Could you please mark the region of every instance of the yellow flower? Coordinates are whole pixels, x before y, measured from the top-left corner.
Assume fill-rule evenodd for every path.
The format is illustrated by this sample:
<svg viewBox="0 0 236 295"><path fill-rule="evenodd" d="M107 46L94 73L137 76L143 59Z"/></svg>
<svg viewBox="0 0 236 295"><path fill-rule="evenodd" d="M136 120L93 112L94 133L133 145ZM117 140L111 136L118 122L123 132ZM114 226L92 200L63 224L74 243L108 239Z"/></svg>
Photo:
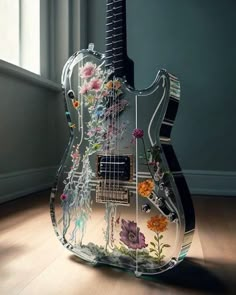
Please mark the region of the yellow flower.
<svg viewBox="0 0 236 295"><path fill-rule="evenodd" d="M151 230L157 233L158 232L162 232L166 231L168 223L168 219L166 217L159 215L159 217L158 215L151 217L147 222L147 227Z"/></svg>
<svg viewBox="0 0 236 295"><path fill-rule="evenodd" d="M96 143L93 145L93 149L96 150L100 149L101 148L101 144Z"/></svg>
<svg viewBox="0 0 236 295"><path fill-rule="evenodd" d="M115 80L114 83L114 89L117 90L121 87L121 82L119 80Z"/></svg>
<svg viewBox="0 0 236 295"><path fill-rule="evenodd" d="M150 179L143 181L138 184L138 190L139 194L143 197L149 197L153 190L155 185L153 180L151 179Z"/></svg>
<svg viewBox="0 0 236 295"><path fill-rule="evenodd" d="M90 106L91 105L95 103L95 96L93 95L88 95L87 98L87 102Z"/></svg>

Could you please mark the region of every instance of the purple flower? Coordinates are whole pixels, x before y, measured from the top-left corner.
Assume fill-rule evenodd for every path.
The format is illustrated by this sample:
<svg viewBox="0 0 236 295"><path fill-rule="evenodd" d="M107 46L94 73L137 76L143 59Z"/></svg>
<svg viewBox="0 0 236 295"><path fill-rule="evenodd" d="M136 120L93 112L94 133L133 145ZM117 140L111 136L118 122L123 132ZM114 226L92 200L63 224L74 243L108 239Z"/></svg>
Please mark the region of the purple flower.
<svg viewBox="0 0 236 295"><path fill-rule="evenodd" d="M136 138L142 138L144 134L144 131L142 129L136 128L138 129L134 129L132 133L133 137Z"/></svg>
<svg viewBox="0 0 236 295"><path fill-rule="evenodd" d="M126 221L123 219L121 220L121 224L120 241L122 241L128 248L135 249L140 249L144 248L148 246L148 244L145 244L145 238L144 234L140 232L140 229L134 221Z"/></svg>

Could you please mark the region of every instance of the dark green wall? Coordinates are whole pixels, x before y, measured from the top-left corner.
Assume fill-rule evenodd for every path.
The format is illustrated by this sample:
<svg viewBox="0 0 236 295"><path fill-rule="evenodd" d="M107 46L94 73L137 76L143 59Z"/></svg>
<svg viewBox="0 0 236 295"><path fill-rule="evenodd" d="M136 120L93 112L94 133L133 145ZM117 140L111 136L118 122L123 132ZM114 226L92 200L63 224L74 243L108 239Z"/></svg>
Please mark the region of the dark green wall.
<svg viewBox="0 0 236 295"><path fill-rule="evenodd" d="M179 1L173 0L127 0L128 51L129 57L135 61L135 76L136 88L143 88L148 86L153 80L158 69L165 68L169 71L174 73L180 78L182 85L182 96L178 115L172 135L174 148L184 169L201 170L236 171L236 133L235 129L236 123L236 42L235 37L236 33L236 1L230 0L221 1L211 0L183 0ZM88 42L94 42L98 51L104 51L105 0L88 0Z"/></svg>

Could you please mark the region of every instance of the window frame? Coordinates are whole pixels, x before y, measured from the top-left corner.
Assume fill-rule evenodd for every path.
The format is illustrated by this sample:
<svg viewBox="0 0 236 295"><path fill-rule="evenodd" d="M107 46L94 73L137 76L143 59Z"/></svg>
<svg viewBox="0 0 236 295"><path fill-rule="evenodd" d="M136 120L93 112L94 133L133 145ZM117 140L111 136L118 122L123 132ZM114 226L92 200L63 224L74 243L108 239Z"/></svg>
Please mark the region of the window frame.
<svg viewBox="0 0 236 295"><path fill-rule="evenodd" d="M10 63L4 60L0 59L0 71L7 72L28 80L33 81L37 80L41 83L57 88L60 83L60 79L63 66L69 57L71 55L76 51L87 46L87 19L86 15L87 11L87 0L65 0L61 1L55 0L40 0L40 75L23 68L18 65Z"/></svg>

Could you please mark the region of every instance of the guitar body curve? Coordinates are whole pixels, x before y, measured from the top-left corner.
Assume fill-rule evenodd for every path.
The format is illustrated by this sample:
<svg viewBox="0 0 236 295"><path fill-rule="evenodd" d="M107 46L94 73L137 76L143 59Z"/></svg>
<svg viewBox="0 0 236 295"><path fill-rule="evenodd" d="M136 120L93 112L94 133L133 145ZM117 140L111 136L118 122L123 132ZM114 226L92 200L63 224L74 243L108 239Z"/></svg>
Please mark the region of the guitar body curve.
<svg viewBox="0 0 236 295"><path fill-rule="evenodd" d="M65 96L66 114L70 131L70 139L55 181L50 200L50 209L52 221L56 234L63 245L80 258L92 264L106 264L132 271L138 276L156 274L168 270L184 259L191 244L194 231L194 212L188 188L171 144L170 135L178 107L180 95L180 85L178 79L164 70L160 70L154 82L148 89L135 91L125 80L117 77L105 67L104 56L91 49L75 53L68 61L63 69L62 84Z"/></svg>

